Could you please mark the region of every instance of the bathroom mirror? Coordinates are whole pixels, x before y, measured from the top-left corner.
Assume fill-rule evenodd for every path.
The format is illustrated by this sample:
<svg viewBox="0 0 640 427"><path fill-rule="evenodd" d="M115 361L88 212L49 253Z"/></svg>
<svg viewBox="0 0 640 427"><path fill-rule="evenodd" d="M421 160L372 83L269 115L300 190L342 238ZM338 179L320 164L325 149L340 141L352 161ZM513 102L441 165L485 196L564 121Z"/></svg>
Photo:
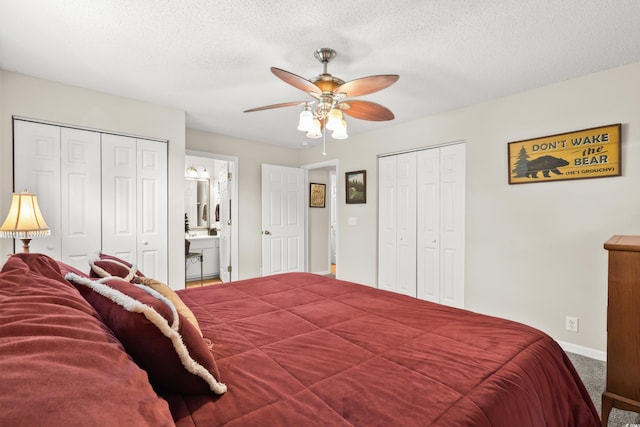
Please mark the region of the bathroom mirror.
<svg viewBox="0 0 640 427"><path fill-rule="evenodd" d="M209 179L205 178L185 178L185 211L189 220L189 225L191 230L198 229L209 229L210 221L210 205L209 198L210 192L209 188L210 184Z"/></svg>

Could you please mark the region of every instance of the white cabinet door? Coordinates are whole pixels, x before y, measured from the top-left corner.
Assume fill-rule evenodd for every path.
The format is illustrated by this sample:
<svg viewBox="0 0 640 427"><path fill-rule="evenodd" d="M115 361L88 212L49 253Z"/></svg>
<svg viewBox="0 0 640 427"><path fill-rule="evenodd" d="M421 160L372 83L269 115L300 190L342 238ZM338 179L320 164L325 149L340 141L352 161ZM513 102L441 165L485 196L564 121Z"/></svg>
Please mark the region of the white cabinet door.
<svg viewBox="0 0 640 427"><path fill-rule="evenodd" d="M19 120L14 120L14 192L26 191L36 194L42 214L51 231L51 236L34 238L30 244L30 252L35 253L43 253L56 259L61 259L62 254L61 239L60 170L60 128L55 126Z"/></svg>
<svg viewBox="0 0 640 427"><path fill-rule="evenodd" d="M102 252L117 256L138 266L145 275L148 275L138 264L136 257L137 237L136 193L137 189L137 167L136 163L137 151L135 138L109 134L102 134L102 197L103 201L102 210Z"/></svg>
<svg viewBox="0 0 640 427"><path fill-rule="evenodd" d="M304 240L304 170L295 168L262 164L262 276L281 273L299 271L304 271Z"/></svg>
<svg viewBox="0 0 640 427"><path fill-rule="evenodd" d="M220 238L217 236L209 236L205 237L200 237L190 238L190 252L202 252L203 256L202 274L204 278L218 277L220 273L219 256L219 244ZM188 281L200 280L200 262L196 259L186 261L186 275Z"/></svg>
<svg viewBox="0 0 640 427"><path fill-rule="evenodd" d="M167 224L167 144L156 141L137 139L137 231L137 258L138 266L145 275L155 278L166 283L168 274L167 265L167 251L168 241Z"/></svg>

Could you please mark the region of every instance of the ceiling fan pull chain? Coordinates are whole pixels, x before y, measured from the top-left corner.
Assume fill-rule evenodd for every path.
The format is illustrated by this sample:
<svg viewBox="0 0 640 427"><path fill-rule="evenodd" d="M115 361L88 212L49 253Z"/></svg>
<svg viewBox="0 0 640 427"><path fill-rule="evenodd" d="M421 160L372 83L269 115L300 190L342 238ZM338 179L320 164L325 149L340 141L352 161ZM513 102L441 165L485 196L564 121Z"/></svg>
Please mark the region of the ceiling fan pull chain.
<svg viewBox="0 0 640 427"><path fill-rule="evenodd" d="M325 156L326 156L326 128L323 132L323 150L322 155Z"/></svg>

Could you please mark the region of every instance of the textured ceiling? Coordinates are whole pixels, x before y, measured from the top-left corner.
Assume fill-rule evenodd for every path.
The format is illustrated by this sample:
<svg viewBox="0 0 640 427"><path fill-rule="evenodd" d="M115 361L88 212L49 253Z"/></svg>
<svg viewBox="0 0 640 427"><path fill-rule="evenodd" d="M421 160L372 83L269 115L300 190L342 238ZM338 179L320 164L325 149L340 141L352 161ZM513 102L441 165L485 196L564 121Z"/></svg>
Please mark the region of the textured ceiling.
<svg viewBox="0 0 640 427"><path fill-rule="evenodd" d="M277 79L269 70L272 65L310 79L323 70L312 54L315 49L328 46L337 50L338 55L329 65L328 72L346 81L375 74L400 74L400 81L385 90L358 98L383 104L395 113L395 121L371 122L347 118L351 135L441 112L630 63L640 61L640 0L399 0L389 1L241 0L0 0L0 68L175 108L187 111L187 127L290 147L301 147L306 137L296 129L299 106L244 114L248 108L284 102L311 100L309 96Z"/></svg>

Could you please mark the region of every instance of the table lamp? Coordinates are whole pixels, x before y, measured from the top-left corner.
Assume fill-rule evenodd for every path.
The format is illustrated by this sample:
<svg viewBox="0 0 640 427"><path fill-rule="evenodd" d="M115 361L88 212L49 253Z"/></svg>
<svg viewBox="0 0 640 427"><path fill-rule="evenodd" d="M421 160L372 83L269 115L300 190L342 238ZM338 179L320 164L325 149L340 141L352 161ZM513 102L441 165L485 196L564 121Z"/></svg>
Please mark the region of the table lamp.
<svg viewBox="0 0 640 427"><path fill-rule="evenodd" d="M29 253L29 243L33 237L44 236L50 235L50 230L44 219L40 210L36 195L25 191L21 193L13 193L12 202L6 219L0 228L0 237L8 238L21 239L23 243L23 252Z"/></svg>

